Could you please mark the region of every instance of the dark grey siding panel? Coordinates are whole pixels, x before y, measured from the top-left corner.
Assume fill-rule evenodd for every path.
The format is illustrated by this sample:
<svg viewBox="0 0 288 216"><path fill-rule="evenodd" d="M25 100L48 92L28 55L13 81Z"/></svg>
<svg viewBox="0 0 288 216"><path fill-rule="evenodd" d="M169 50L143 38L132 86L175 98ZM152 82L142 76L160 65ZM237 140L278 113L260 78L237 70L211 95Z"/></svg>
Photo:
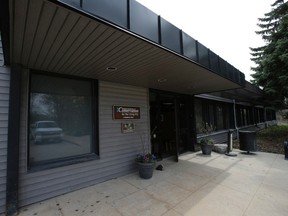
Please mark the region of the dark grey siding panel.
<svg viewBox="0 0 288 216"><path fill-rule="evenodd" d="M6 182L6 178L7 156L7 146L8 124L8 118L9 98L9 87L10 73L10 69L2 64L4 64L3 52L2 47L1 36L0 38L0 213L3 213L5 210Z"/></svg>
<svg viewBox="0 0 288 216"><path fill-rule="evenodd" d="M112 22L122 27L127 28L128 26L128 13L127 8L128 8L127 4L127 0L83 0L83 4L82 6L83 10L84 10Z"/></svg>
<svg viewBox="0 0 288 216"><path fill-rule="evenodd" d="M181 53L181 45L180 34L180 30L172 24L164 19L162 18L160 18L161 26L161 45L162 45L178 53Z"/></svg>
<svg viewBox="0 0 288 216"><path fill-rule="evenodd" d="M210 65L211 70L217 73L220 73L219 62L219 56L214 53L215 52L209 51Z"/></svg>
<svg viewBox="0 0 288 216"><path fill-rule="evenodd" d="M184 55L189 58L197 62L198 62L198 58L197 51L196 41L195 39L191 37L187 34L183 32L182 31L183 48L183 55Z"/></svg>
<svg viewBox="0 0 288 216"><path fill-rule="evenodd" d="M240 84L244 86L246 81L245 80L245 74L241 73L240 74Z"/></svg>
<svg viewBox="0 0 288 216"><path fill-rule="evenodd" d="M227 67L227 62L221 58L219 58L220 68L220 74L225 77L229 76L227 74L227 69L226 65Z"/></svg>
<svg viewBox="0 0 288 216"><path fill-rule="evenodd" d="M214 143L219 144L223 143L227 143L228 133L228 131L222 131L224 132L220 132L213 134L209 135L210 138L214 140ZM200 142L201 138L200 134L198 137L197 135L197 142Z"/></svg>
<svg viewBox="0 0 288 216"><path fill-rule="evenodd" d="M157 43L159 42L159 36L158 19L158 15L154 13L150 10L143 6L139 3L135 1L129 1L131 2L130 7L130 30L153 41Z"/></svg>
<svg viewBox="0 0 288 216"><path fill-rule="evenodd" d="M233 70L233 80L234 82L238 82L239 81L238 76L238 71L234 66L232 72Z"/></svg>
<svg viewBox="0 0 288 216"><path fill-rule="evenodd" d="M207 67L208 69L210 66L209 57L208 50L205 46L198 42L197 44L198 46L198 51L199 63Z"/></svg>
<svg viewBox="0 0 288 216"><path fill-rule="evenodd" d="M233 80L234 76L234 68L231 64L227 63L226 67L227 67L228 78L232 80Z"/></svg>
<svg viewBox="0 0 288 216"><path fill-rule="evenodd" d="M146 146L150 146L149 135L148 108L148 90L143 88L129 86L99 81L99 145L100 159L52 169L30 173L27 172L27 145L26 141L27 111L27 73L23 71L26 77L23 77L22 100L23 105L21 113L20 144L20 173L19 204L22 206L30 204L65 193L96 184L103 181L121 176L135 171L136 166L134 160L137 153L141 152L142 147L142 143ZM112 105L122 105L139 106L141 110L141 120L120 121L112 119ZM121 122L135 122L136 128L135 133L121 134ZM140 141L142 136L143 142Z"/></svg>

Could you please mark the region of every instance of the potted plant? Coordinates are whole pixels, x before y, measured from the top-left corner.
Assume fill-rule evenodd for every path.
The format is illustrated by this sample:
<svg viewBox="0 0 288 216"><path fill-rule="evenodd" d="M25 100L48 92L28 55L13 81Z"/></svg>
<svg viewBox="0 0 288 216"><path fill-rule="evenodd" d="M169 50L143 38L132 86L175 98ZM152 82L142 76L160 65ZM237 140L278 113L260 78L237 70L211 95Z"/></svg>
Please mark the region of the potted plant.
<svg viewBox="0 0 288 216"><path fill-rule="evenodd" d="M209 137L208 137L210 133L215 130L215 128L212 124L204 123L201 129L201 132L205 134L205 138L204 136L200 141L200 144L202 152L205 155L211 155L212 150L214 146L214 140Z"/></svg>
<svg viewBox="0 0 288 216"><path fill-rule="evenodd" d="M137 161L139 172L139 176L144 179L150 179L152 177L155 165L156 158L153 154L149 153L146 153L142 154L138 154L136 158L136 163Z"/></svg>
<svg viewBox="0 0 288 216"><path fill-rule="evenodd" d="M204 138L200 140L200 144L202 152L205 155L211 155L212 150L214 146L214 142L213 139L209 138Z"/></svg>
<svg viewBox="0 0 288 216"><path fill-rule="evenodd" d="M145 144L145 137L147 137L144 133L140 133L139 135L142 146L142 153L138 154L137 155L135 160L137 163L138 168L139 172L139 176L144 179L149 179L152 177L155 165L156 159L156 157L151 153L150 146Z"/></svg>

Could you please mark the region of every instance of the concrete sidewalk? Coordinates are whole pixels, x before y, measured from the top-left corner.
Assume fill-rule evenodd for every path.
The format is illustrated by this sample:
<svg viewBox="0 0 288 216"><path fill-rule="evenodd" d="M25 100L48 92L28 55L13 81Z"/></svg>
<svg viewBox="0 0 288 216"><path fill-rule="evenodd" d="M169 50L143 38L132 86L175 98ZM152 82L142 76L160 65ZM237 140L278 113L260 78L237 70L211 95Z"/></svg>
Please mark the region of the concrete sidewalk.
<svg viewBox="0 0 288 216"><path fill-rule="evenodd" d="M211 156L203 156L200 152L194 153L188 153L181 156L178 163L168 160L162 161L164 171L155 171L151 180L143 180L135 173L67 194L32 205L20 209L19 216L81 216L97 215L102 216L148 216L152 215L175 216L188 215L201 216L288 216L288 161L281 155L258 152L254 155L246 155L237 151L238 157L230 157L212 152Z"/></svg>

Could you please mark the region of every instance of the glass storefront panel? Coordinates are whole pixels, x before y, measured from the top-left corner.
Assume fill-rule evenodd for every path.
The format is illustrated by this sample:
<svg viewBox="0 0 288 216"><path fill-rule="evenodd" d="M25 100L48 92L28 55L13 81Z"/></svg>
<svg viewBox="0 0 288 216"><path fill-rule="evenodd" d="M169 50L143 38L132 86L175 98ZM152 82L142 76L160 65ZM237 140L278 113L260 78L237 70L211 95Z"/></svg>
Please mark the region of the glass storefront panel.
<svg viewBox="0 0 288 216"><path fill-rule="evenodd" d="M31 74L30 89L29 132L29 164L32 165L41 162L47 162L92 153L92 99L91 95L92 91L92 82L85 80L78 80L66 78L55 77L37 74Z"/></svg>

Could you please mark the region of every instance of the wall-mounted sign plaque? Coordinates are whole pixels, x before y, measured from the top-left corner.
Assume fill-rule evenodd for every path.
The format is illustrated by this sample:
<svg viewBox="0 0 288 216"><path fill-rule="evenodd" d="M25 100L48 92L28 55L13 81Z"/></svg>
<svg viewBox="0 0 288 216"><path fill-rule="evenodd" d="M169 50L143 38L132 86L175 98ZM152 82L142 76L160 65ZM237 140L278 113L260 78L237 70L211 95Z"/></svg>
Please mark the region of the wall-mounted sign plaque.
<svg viewBox="0 0 288 216"><path fill-rule="evenodd" d="M140 107L126 106L122 106L114 105L113 108L113 119L140 119Z"/></svg>
<svg viewBox="0 0 288 216"><path fill-rule="evenodd" d="M121 123L121 129L122 133L131 133L135 131L135 124L132 122L128 123Z"/></svg>

